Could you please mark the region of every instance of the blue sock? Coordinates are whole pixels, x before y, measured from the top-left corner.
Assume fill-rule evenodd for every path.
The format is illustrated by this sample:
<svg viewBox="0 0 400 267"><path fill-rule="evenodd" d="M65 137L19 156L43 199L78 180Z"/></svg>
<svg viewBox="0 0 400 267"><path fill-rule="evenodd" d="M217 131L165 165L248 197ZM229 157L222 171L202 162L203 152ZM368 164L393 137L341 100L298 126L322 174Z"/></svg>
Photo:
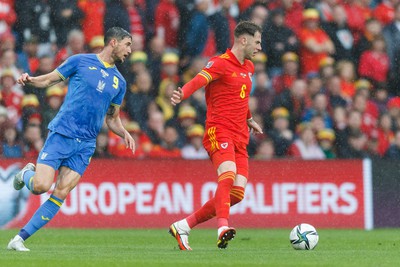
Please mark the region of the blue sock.
<svg viewBox="0 0 400 267"><path fill-rule="evenodd" d="M45 225L56 215L64 201L58 198L53 195L51 195L49 199L39 207L28 223L21 229L18 235L24 240L28 238Z"/></svg>
<svg viewBox="0 0 400 267"><path fill-rule="evenodd" d="M23 176L23 179L26 187L32 192L33 188L33 177L35 173L34 171L29 170L25 171L25 172Z"/></svg>

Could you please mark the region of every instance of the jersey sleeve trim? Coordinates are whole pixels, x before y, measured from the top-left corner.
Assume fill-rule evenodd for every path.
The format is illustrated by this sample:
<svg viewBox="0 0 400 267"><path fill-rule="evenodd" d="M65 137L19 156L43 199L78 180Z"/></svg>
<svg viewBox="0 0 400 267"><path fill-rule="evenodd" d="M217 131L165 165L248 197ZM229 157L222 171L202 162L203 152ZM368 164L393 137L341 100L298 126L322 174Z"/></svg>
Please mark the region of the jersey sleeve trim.
<svg viewBox="0 0 400 267"><path fill-rule="evenodd" d="M112 103L110 104L111 106L120 107L120 105L115 103Z"/></svg>
<svg viewBox="0 0 400 267"><path fill-rule="evenodd" d="M58 70L57 68L56 71L59 76L63 81L67 79L58 71Z"/></svg>
<svg viewBox="0 0 400 267"><path fill-rule="evenodd" d="M204 77L207 81L207 83L210 83L212 81L212 77L207 71L203 70L198 74Z"/></svg>

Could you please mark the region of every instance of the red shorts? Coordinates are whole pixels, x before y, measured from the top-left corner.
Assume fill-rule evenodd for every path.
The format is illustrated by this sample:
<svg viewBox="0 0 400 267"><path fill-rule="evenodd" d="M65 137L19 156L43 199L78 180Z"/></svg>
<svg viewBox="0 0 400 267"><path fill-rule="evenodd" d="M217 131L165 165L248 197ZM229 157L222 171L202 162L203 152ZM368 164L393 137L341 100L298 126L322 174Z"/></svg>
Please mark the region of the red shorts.
<svg viewBox="0 0 400 267"><path fill-rule="evenodd" d="M248 159L247 144L239 141L227 136L226 134L220 133L216 130L216 127L210 127L206 132L203 140L203 144L206 151L207 151L214 166L216 170L222 162L227 161L232 161L236 163L237 173L247 178L248 180Z"/></svg>

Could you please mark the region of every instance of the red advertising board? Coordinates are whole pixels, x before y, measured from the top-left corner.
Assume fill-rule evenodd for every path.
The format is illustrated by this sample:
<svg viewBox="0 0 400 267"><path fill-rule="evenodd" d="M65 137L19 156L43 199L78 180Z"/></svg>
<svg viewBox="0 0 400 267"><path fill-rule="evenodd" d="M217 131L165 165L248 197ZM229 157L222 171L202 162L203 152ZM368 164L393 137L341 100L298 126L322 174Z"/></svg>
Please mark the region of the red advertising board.
<svg viewBox="0 0 400 267"><path fill-rule="evenodd" d="M212 196L216 187L216 175L209 161L161 160L93 160L77 187L71 192L56 217L49 223L48 227L111 228L148 228L168 227L170 223L183 218L197 209ZM230 221L233 226L240 227L275 228L290 227L303 222L310 223L320 228L372 228L372 195L370 167L369 161L352 160L344 161L250 161L250 177L244 200L232 208ZM25 203L20 205L20 212L2 226L7 228L22 227L41 204L48 199L48 194L37 196L29 194ZM0 162L2 178L7 191L17 192L12 187L11 174L23 166L23 162L4 160ZM0 212L6 214L2 204L7 202L0 196ZM217 221L211 220L203 225L207 227L214 227Z"/></svg>

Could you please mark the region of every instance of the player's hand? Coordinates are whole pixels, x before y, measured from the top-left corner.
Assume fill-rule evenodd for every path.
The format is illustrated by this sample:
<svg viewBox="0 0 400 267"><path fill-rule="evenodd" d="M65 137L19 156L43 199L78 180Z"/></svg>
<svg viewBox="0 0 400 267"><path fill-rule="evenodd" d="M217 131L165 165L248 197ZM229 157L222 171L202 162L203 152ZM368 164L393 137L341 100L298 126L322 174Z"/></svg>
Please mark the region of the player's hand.
<svg viewBox="0 0 400 267"><path fill-rule="evenodd" d="M182 91L181 87L178 87L173 93L171 97L171 103L174 107L175 106L181 102L183 98L183 89Z"/></svg>
<svg viewBox="0 0 400 267"><path fill-rule="evenodd" d="M247 124L250 129L250 131L256 134L263 134L263 131L259 124L256 122L251 118L247 120Z"/></svg>
<svg viewBox="0 0 400 267"><path fill-rule="evenodd" d="M132 152L134 155L136 147L135 142L131 135L127 132L125 132L124 140L126 145L126 148L128 148L133 151Z"/></svg>
<svg viewBox="0 0 400 267"><path fill-rule="evenodd" d="M30 75L26 73L24 73L17 79L17 83L23 85L24 87L26 83L30 83L32 81L32 77L28 76Z"/></svg>

